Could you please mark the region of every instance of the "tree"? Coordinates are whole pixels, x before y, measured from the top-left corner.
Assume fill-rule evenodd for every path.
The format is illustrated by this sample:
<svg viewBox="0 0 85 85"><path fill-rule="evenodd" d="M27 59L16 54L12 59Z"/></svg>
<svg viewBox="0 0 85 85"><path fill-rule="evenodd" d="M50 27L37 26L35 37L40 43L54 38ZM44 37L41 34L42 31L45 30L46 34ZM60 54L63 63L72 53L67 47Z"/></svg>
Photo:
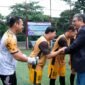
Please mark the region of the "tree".
<svg viewBox="0 0 85 85"><path fill-rule="evenodd" d="M0 14L0 21L2 19L3 21L4 18L5 17Z"/></svg>
<svg viewBox="0 0 85 85"><path fill-rule="evenodd" d="M75 2L75 7L74 8L77 13L80 13L81 10L83 10L85 14L85 0L77 0L79 1Z"/></svg>
<svg viewBox="0 0 85 85"><path fill-rule="evenodd" d="M64 1L68 3L68 4L73 3L74 6L72 10L74 10L75 13L80 13L80 10L83 10L85 13L85 0L62 0Z"/></svg>
<svg viewBox="0 0 85 85"><path fill-rule="evenodd" d="M4 22L5 17L4 16L0 14L0 38L7 29L7 27L5 21Z"/></svg>
<svg viewBox="0 0 85 85"><path fill-rule="evenodd" d="M9 16L11 15L12 16L20 16L24 19L28 18L29 21L44 21L44 18L46 20L47 18L47 21L49 17L48 16L44 16L43 13L42 8L43 10L43 7L39 5L38 6L38 2L33 2L29 3L18 4L11 6L11 9L12 11Z"/></svg>
<svg viewBox="0 0 85 85"><path fill-rule="evenodd" d="M63 11L60 15L60 17L57 22L58 34L60 34L66 31L69 25L71 24L73 15L74 15L74 12L72 11L70 16L70 10L67 10Z"/></svg>

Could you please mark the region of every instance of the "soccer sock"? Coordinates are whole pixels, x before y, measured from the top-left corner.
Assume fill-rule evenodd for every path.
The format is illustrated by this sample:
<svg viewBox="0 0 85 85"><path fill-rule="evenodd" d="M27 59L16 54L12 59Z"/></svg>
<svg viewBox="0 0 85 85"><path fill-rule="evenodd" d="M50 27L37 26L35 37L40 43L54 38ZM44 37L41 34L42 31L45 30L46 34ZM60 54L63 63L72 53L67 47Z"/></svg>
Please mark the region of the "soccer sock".
<svg viewBox="0 0 85 85"><path fill-rule="evenodd" d="M70 85L74 85L75 74L72 74L71 72L70 79Z"/></svg>
<svg viewBox="0 0 85 85"><path fill-rule="evenodd" d="M60 76L59 79L60 85L65 85L65 76Z"/></svg>
<svg viewBox="0 0 85 85"><path fill-rule="evenodd" d="M55 85L55 79L50 79L50 85Z"/></svg>

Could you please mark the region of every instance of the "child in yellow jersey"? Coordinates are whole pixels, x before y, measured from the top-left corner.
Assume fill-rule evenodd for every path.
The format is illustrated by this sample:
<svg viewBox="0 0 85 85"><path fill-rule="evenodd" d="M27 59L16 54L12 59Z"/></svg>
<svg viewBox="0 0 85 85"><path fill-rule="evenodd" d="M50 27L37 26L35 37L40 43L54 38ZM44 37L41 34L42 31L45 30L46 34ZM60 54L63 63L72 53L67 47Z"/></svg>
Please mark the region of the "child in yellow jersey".
<svg viewBox="0 0 85 85"><path fill-rule="evenodd" d="M66 71L65 58L64 59L65 55L64 54L60 54L58 55L54 58L50 60L50 63L48 69L48 75L50 79L50 85L55 85L55 81L58 75L59 77L60 85L65 85L65 75ZM70 42L70 38L75 35L75 30L73 26L70 26L66 32L65 33L65 34L60 35L56 40L56 41L52 50L54 52L58 50L64 46L69 46Z"/></svg>
<svg viewBox="0 0 85 85"><path fill-rule="evenodd" d="M41 36L36 42L32 51L30 55L31 57L35 57L38 56L39 57L39 61L37 65L31 65L33 64L28 65L29 69L29 74L30 82L34 85L41 85L42 76L43 68L46 62L47 57L49 59L55 57L56 57L56 54L57 56L60 52L60 50L54 52L50 52L50 41L55 37L56 33L53 27L48 27L45 32L44 36Z"/></svg>

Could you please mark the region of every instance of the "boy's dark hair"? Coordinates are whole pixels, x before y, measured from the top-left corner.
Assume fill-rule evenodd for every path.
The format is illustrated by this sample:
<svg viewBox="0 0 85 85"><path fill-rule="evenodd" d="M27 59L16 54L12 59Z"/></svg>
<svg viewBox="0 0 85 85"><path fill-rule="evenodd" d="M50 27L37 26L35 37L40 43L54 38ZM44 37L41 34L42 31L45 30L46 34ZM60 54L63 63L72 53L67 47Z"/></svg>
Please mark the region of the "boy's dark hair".
<svg viewBox="0 0 85 85"><path fill-rule="evenodd" d="M55 32L55 31L54 27L50 27L52 26L46 28L48 29L45 30L45 34L48 34L50 32Z"/></svg>
<svg viewBox="0 0 85 85"><path fill-rule="evenodd" d="M11 27L16 23L19 23L19 20L23 18L16 16L14 16L9 18L8 17L7 22L8 26Z"/></svg>
<svg viewBox="0 0 85 85"><path fill-rule="evenodd" d="M67 42L65 38L63 37L59 39L58 43L60 47L62 47L67 46Z"/></svg>
<svg viewBox="0 0 85 85"><path fill-rule="evenodd" d="M70 30L74 32L75 30L74 26L72 25L70 25L67 30L67 31L71 31Z"/></svg>

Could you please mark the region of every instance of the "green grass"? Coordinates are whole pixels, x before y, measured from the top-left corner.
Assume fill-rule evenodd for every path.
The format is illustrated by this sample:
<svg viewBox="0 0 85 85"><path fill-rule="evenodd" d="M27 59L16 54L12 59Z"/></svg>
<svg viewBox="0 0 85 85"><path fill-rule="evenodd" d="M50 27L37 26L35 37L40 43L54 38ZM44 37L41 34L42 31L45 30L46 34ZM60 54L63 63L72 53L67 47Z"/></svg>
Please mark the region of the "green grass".
<svg viewBox="0 0 85 85"><path fill-rule="evenodd" d="M17 82L18 84L16 85L31 85L29 82L29 76L28 78L29 73L28 75L28 70L27 63L18 62L17 65L17 70L16 68L17 76ZM42 85L49 85L48 71L47 68L48 70L48 63L45 64L47 65L45 65L43 74ZM70 68L68 64L69 57L67 55L66 60L66 85L69 85L69 80L70 72ZM27 51L29 50L22 50L23 52L24 53L28 55L29 55L30 51L31 50ZM56 85L60 85L57 77L56 84ZM2 85L1 81L0 80L0 85Z"/></svg>

